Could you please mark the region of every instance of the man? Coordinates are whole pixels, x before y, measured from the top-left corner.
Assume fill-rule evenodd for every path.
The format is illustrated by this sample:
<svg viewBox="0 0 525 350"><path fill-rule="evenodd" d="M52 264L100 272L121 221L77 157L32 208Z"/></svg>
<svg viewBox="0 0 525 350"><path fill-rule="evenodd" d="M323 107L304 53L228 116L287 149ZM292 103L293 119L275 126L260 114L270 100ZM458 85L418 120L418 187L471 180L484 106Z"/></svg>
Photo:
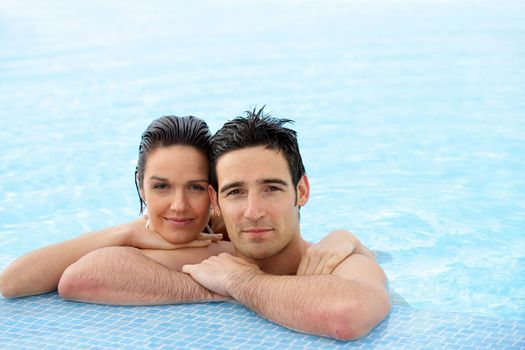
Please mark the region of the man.
<svg viewBox="0 0 525 350"><path fill-rule="evenodd" d="M238 118L226 124L213 138L214 155L211 166L213 188L209 189L215 212L222 214L233 246L226 242L203 249L199 248L181 249L173 252L162 250L140 250L130 247L109 247L96 250L86 255L66 270L60 279L59 293L64 298L84 301L117 304L154 304L235 299L273 321L300 331L343 339L357 338L367 333L388 314L390 304L385 287L385 275L368 250L352 235L345 231L333 232L319 243L311 245L301 238L299 227L299 208L308 202L309 186L295 136L295 132L282 126L286 121L265 117L262 110L248 113L248 118ZM334 259L319 258L326 249L334 251L333 241L340 242ZM223 253L202 262L206 257Z"/></svg>
<svg viewBox="0 0 525 350"><path fill-rule="evenodd" d="M275 119L264 115L262 108L258 113L248 112L247 118L238 118L225 124L212 139L211 175L213 186L210 190L214 211L221 213L235 250L235 256L227 253L211 257L198 264L183 266L182 271L189 274L200 284L219 295L233 298L263 316L283 326L305 332L342 339L354 339L363 336L385 318L391 307L385 284L385 274L372 258L359 254L350 255L329 274L309 276L296 276L302 258L310 244L301 237L299 223L299 209L308 202L310 187L300 155L295 132L282 126L289 120Z"/></svg>

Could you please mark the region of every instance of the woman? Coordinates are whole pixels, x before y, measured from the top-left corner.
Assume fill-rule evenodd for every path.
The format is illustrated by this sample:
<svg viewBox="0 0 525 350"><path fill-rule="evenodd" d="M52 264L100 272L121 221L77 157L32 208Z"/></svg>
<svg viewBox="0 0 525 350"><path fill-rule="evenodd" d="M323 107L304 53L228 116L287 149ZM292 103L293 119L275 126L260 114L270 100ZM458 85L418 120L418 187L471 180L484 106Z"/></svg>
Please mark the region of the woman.
<svg viewBox="0 0 525 350"><path fill-rule="evenodd" d="M115 277L110 274L111 265L119 262L130 263L129 267L138 268L140 264L158 263L174 271L180 271L182 264L199 262L211 256L224 252L234 253L230 242L220 241L222 234L213 233L223 229L222 220L215 216L210 217L210 201L208 193L208 159L211 134L206 122L194 117L164 116L153 121L142 135L135 178L140 201L140 209L147 208L147 214L132 222L85 234L70 240L40 248L19 258L9 265L0 276L0 291L4 297L18 297L43 293L56 290L60 283L59 293L63 296L80 300L115 303L128 303L130 299L83 296L79 292L79 288L84 288L89 295L89 288L74 277L83 271L94 270L110 284ZM332 269L347 256L353 253L371 254L353 235L346 232L336 231L310 249L305 261L301 262L300 273L320 273ZM332 253L339 250L342 243L349 248L344 255ZM109 256L113 263L106 264L104 259ZM124 280L122 285L129 285L133 282ZM91 290L100 289L92 286Z"/></svg>

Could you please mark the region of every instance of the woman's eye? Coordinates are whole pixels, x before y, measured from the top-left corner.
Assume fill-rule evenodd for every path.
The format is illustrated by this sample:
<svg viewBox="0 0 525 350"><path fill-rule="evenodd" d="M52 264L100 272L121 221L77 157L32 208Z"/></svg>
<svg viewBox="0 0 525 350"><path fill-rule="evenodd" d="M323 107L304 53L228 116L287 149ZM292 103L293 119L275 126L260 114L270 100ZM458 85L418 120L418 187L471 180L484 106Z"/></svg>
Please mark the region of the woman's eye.
<svg viewBox="0 0 525 350"><path fill-rule="evenodd" d="M190 186L190 189L196 191L202 191L207 190L202 185L194 184Z"/></svg>

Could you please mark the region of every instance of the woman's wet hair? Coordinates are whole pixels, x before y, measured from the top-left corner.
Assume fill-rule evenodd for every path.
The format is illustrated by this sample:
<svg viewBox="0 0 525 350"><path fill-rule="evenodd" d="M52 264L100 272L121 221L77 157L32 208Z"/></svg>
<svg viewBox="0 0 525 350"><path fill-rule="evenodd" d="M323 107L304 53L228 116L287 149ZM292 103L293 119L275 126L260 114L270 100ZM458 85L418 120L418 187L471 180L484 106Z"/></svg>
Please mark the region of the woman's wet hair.
<svg viewBox="0 0 525 350"><path fill-rule="evenodd" d="M142 135L139 147L139 153L138 160L135 172L135 182L140 201L140 213L142 214L145 203L140 193L140 189L143 185L145 165L151 152L160 147L166 147L174 145L184 145L194 147L205 154L208 159L210 155L210 145L211 133L207 124L199 118L192 116L181 117L169 115L154 120L147 128Z"/></svg>

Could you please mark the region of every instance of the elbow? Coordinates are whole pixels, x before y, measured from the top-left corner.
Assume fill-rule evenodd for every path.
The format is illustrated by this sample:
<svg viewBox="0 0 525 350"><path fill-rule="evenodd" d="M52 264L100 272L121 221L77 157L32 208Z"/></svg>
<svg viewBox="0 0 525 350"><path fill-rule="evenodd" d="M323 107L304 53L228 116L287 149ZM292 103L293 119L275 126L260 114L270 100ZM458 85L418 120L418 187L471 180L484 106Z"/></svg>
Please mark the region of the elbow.
<svg viewBox="0 0 525 350"><path fill-rule="evenodd" d="M64 271L58 285L58 294L63 298L72 300L79 299L79 294L84 291L87 286L86 279L81 277L77 270L73 264Z"/></svg>
<svg viewBox="0 0 525 350"><path fill-rule="evenodd" d="M60 279L57 290L59 295L64 299L83 301L89 301L96 296L97 291L100 289L100 282L96 279L94 275L85 270L82 265L76 263L71 265L65 270Z"/></svg>
<svg viewBox="0 0 525 350"><path fill-rule="evenodd" d="M108 264L107 257L122 253L120 247L108 247L98 249L89 253L67 268L63 273L58 284L58 294L64 299L88 302L102 302L107 299L108 289L111 289L109 285L110 281L105 274L101 273Z"/></svg>
<svg viewBox="0 0 525 350"><path fill-rule="evenodd" d="M330 316L330 320L327 324L328 328L328 336L340 340L355 340L360 338L369 333L370 329L364 325L364 323L355 316L358 311L358 306L353 303L346 303L346 305L335 310Z"/></svg>
<svg viewBox="0 0 525 350"><path fill-rule="evenodd" d="M77 293L78 289L77 287L78 283L75 275L71 273L67 273L68 269L65 270L59 282L58 286L57 291L60 296L65 299L73 299L73 296Z"/></svg>
<svg viewBox="0 0 525 350"><path fill-rule="evenodd" d="M0 275L0 293L3 297L8 298L13 298L17 296L16 292L13 287L12 284L8 283L8 277L7 279L6 274L5 272L1 274Z"/></svg>
<svg viewBox="0 0 525 350"><path fill-rule="evenodd" d="M366 307L355 300L346 301L345 303L332 312L327 323L328 328L327 330L328 336L339 340L349 341L347 340L356 340L365 336L373 329L387 316L390 311L391 305L387 296L386 300L375 300L374 308Z"/></svg>
<svg viewBox="0 0 525 350"><path fill-rule="evenodd" d="M0 294L5 298L15 298L27 295L23 293L23 287L21 286L19 281L13 273L9 273L9 269L0 274Z"/></svg>

